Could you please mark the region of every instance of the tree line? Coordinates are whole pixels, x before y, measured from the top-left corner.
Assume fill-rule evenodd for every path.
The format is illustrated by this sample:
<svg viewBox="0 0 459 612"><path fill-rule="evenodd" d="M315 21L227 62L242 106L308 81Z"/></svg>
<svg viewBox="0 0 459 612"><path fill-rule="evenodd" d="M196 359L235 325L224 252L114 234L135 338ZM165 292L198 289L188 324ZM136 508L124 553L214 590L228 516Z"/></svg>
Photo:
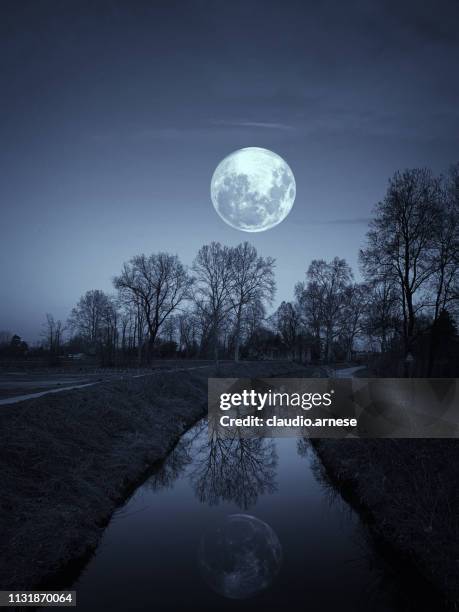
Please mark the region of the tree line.
<svg viewBox="0 0 459 612"><path fill-rule="evenodd" d="M87 353L96 355L103 365L146 364L158 357L211 358L217 362L221 358L288 358L306 362L328 363L353 359L358 352L377 355L385 373L397 374L395 367L415 361L418 375L442 372L436 365L457 358L458 271L459 163L446 173L436 177L429 169L415 169L397 173L390 179L385 197L376 206L359 258L363 281L356 283L351 266L338 256L329 261L314 258L305 271L305 277L295 285L291 300L282 302L273 314L267 315L276 293L275 259L260 255L248 241L231 248L215 241L200 248L190 268L183 265L177 255L163 252L133 256L113 279L114 293L110 295L98 289L89 291L80 298L65 325L48 314L45 326L45 346L55 360L62 353L64 330L67 334L66 353Z"/></svg>
<svg viewBox="0 0 459 612"><path fill-rule="evenodd" d="M123 361L123 357L135 357L137 364L144 364L156 357L173 356L213 358L217 363L221 355L228 356L230 349L235 360L239 360L241 343L246 342L249 326L260 325L265 317L265 309L273 300L276 287L274 275L275 259L260 256L255 248L246 241L232 248L213 241L199 250L191 268L187 269L176 255L163 252L136 256L124 264L119 274L112 279L116 294L110 296L100 290L92 290L83 295L72 311L66 324L72 335L69 347L97 353L105 364Z"/></svg>
<svg viewBox="0 0 459 612"><path fill-rule="evenodd" d="M366 243L359 253L363 282L355 284L352 271L345 260L336 257L330 262L315 259L307 270L305 282L298 283L295 288L295 299L291 302L283 302L274 316L274 323L285 344L300 352L306 347L314 352L315 359L327 362L340 358L350 360L356 338L372 352L387 356L380 373L400 374L400 363L403 363L403 374L413 373L431 376L435 371L440 374L456 372L459 355L455 322L458 314L459 244L459 163L443 175L435 176L428 169L415 169L396 173L389 182L385 197L375 208L366 238Z"/></svg>

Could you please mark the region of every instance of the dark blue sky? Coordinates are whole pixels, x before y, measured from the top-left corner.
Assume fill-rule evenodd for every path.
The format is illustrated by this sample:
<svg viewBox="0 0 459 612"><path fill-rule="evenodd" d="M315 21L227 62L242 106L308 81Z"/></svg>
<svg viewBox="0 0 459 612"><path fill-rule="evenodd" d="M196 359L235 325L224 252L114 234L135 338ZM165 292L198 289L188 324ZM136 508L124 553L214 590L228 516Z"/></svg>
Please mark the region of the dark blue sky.
<svg viewBox="0 0 459 612"><path fill-rule="evenodd" d="M0 327L36 340L46 311L64 319L80 295L90 288L111 289L111 278L133 254L163 250L176 253L189 265L200 245L215 239L232 245L248 238L262 253L277 258L278 301L291 298L295 281L302 280L311 258L341 256L357 267L358 248L362 245L371 208L384 194L388 179L396 169L426 165L438 172L458 160L459 112L459 3L454 0L349 2L183 0L179 2L2 2L0 23L1 155ZM224 224L213 210L208 188L215 165L230 152L244 146L265 146L284 157L296 175L298 197L289 218L276 228L259 234L241 233Z"/></svg>

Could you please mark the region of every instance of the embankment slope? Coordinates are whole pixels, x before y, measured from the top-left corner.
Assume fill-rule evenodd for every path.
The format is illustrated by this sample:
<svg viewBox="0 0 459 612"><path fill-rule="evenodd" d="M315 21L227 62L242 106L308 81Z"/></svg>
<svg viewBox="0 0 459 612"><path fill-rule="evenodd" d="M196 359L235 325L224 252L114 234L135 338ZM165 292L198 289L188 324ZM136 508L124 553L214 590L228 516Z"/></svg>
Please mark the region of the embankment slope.
<svg viewBox="0 0 459 612"><path fill-rule="evenodd" d="M459 439L385 439L367 440L351 439L345 440L317 439L312 442L325 470L325 475L346 500L354 507L365 520L380 549L388 558L393 571L397 567L398 579L406 582L410 581L415 589L430 586L430 593L449 608L457 611L459 604L459 521L458 517L459 499Z"/></svg>
<svg viewBox="0 0 459 612"><path fill-rule="evenodd" d="M208 367L192 371L162 372L141 378L133 378L103 383L98 386L45 396L2 408L0 412L0 471L2 490L0 501L0 589L30 589L42 585L59 587L59 576L62 570L94 550L106 524L115 509L148 474L154 464L164 458L183 432L205 414L207 403L207 378L215 375L214 368ZM301 375L307 371L294 364L283 362L248 363L222 365L219 375L227 377Z"/></svg>

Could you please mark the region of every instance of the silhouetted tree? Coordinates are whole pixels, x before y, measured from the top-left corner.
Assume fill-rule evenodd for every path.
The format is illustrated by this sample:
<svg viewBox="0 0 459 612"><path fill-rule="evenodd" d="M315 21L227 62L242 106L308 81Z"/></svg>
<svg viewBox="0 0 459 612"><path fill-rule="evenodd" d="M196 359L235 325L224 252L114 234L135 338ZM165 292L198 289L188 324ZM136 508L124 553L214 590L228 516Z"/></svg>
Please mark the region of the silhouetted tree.
<svg viewBox="0 0 459 612"><path fill-rule="evenodd" d="M428 358L427 375L431 375L434 361L436 348L438 344L436 337L439 328L436 324L440 316L450 306L454 311L459 301L459 163L450 169L449 174L441 180L440 214L432 220L433 224L433 243L429 257L429 264L432 270L432 275L429 281L429 287L433 298L431 339Z"/></svg>
<svg viewBox="0 0 459 612"><path fill-rule="evenodd" d="M220 331L224 320L229 314L233 306L230 297L232 274L232 249L217 242L213 242L209 245L204 245L198 252L193 264L193 271L196 277L196 284L194 288L194 302L209 330L212 338L214 357L217 367L219 358L218 348Z"/></svg>
<svg viewBox="0 0 459 612"><path fill-rule="evenodd" d="M296 289L297 300L302 309L303 316L312 333L315 337L323 331L325 348L325 354L327 361L332 361L333 342L339 335L343 312L346 305L346 291L350 286L353 276L351 269L345 260L336 257L328 263L323 260L312 260L307 272L308 283L304 285L298 285Z"/></svg>
<svg viewBox="0 0 459 612"><path fill-rule="evenodd" d="M340 314L339 329L338 336L344 351L346 360L351 362L355 339L363 332L364 316L367 308L368 292L368 286L358 283L354 283L344 288L344 303Z"/></svg>
<svg viewBox="0 0 459 612"><path fill-rule="evenodd" d="M45 342L45 345L49 353L49 361L50 365L55 365L59 362L59 358L63 339L64 327L60 320L55 320L52 314L47 313L46 316L46 321L44 325L44 329L43 334Z"/></svg>
<svg viewBox="0 0 459 612"><path fill-rule="evenodd" d="M368 288L363 325L365 333L372 342L375 338L378 343L378 348L383 353L387 351L392 340L399 331L400 326L399 307L399 302L394 283L387 279L380 281L374 281Z"/></svg>
<svg viewBox="0 0 459 612"><path fill-rule="evenodd" d="M439 184L427 169L416 169L396 173L391 180L384 200L377 205L375 218L371 221L365 248L359 252L363 271L368 282L393 282L398 286L403 318L403 334L405 355L411 352L414 338L416 313L424 306L422 292L433 273L432 265L430 256L435 243L435 230L441 215L439 204Z"/></svg>
<svg viewBox="0 0 459 612"><path fill-rule="evenodd" d="M73 309L68 320L68 327L85 342L87 351L99 355L103 365L110 365L114 360L115 352L118 334L118 316L117 305L114 299L100 290L90 290L83 295Z"/></svg>
<svg viewBox="0 0 459 612"><path fill-rule="evenodd" d="M239 361L239 354L242 326L246 309L255 302L271 302L274 296L276 287L274 275L275 260L270 257L264 258L258 255L256 248L245 242L231 249L230 259L231 263L230 300L234 311L235 321L235 329L234 333L235 343L235 361Z"/></svg>
<svg viewBox="0 0 459 612"><path fill-rule="evenodd" d="M270 321L274 329L279 335L283 343L287 349L291 359L295 359L295 350L297 346L299 336L301 332L301 321L298 311L292 303L283 301L274 314L270 317Z"/></svg>
<svg viewBox="0 0 459 612"><path fill-rule="evenodd" d="M154 344L160 330L166 320L190 295L190 289L193 281L177 256L161 252L147 256L143 254L132 258L129 262L124 264L121 274L113 279L114 285L125 299L131 298L133 303L138 304L143 313L149 336L149 349L150 357L153 353Z"/></svg>

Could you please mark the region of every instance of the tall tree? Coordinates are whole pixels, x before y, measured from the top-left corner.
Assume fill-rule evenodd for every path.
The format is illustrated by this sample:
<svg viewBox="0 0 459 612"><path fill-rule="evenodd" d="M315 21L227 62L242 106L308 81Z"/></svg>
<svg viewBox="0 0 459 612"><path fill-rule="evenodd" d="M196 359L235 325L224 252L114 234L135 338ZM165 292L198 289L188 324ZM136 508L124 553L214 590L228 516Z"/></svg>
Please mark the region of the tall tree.
<svg viewBox="0 0 459 612"><path fill-rule="evenodd" d="M306 283L302 282L297 283L295 287L295 295L298 313L299 313L304 328L309 331L312 337L312 351L317 359L321 359L322 355L322 334L324 323L322 314L323 306L323 288L315 281L310 280Z"/></svg>
<svg viewBox="0 0 459 612"><path fill-rule="evenodd" d="M276 332L279 334L283 344L289 351L291 360L295 358L295 351L301 328L301 321L298 311L295 307L295 305L290 302L283 301L270 319Z"/></svg>
<svg viewBox="0 0 459 612"><path fill-rule="evenodd" d="M256 335L266 317L266 310L262 302L257 300L250 303L245 310L243 321L243 335L246 347L249 351Z"/></svg>
<svg viewBox="0 0 459 612"><path fill-rule="evenodd" d="M114 299L101 290L90 290L83 295L73 309L68 320L68 327L83 340L88 350L98 355L103 365L112 364L114 360L118 331L118 317L117 306Z"/></svg>
<svg viewBox="0 0 459 612"><path fill-rule="evenodd" d="M308 283L306 287L307 294L310 290L314 297L315 305L314 314L317 319L314 324L317 329L323 329L325 342L325 353L327 361L332 361L333 340L338 336L342 312L346 304L346 290L352 281L353 275L350 267L345 260L336 257L328 263L323 260L312 260L307 272Z"/></svg>
<svg viewBox="0 0 459 612"><path fill-rule="evenodd" d="M61 349L64 331L64 326L60 320L55 320L53 315L48 313L46 316L46 321L44 325L44 329L43 334L45 342L45 345L49 352L49 361L50 365L56 365L58 362Z"/></svg>
<svg viewBox="0 0 459 612"><path fill-rule="evenodd" d="M397 297L396 290L394 283L387 279L379 281L374 281L368 288L363 324L365 332L370 340L374 340L378 342L378 347L381 352L386 352L393 337L399 332L400 326L400 303Z"/></svg>
<svg viewBox="0 0 459 612"><path fill-rule="evenodd" d="M450 169L449 174L441 178L440 211L436 218L432 219L433 227L433 242L429 261L432 271L432 276L429 283L433 294L433 322L437 320L442 310L446 309L450 302L458 300L459 266L459 163Z"/></svg>
<svg viewBox="0 0 459 612"><path fill-rule="evenodd" d="M459 303L459 163L450 169L449 174L441 178L440 213L433 221L433 243L430 253L429 262L432 272L429 282L429 288L432 294L431 307L432 323L427 368L427 374L431 375L436 351L438 330L442 327L437 324L440 316L450 307L452 311L456 310Z"/></svg>
<svg viewBox="0 0 459 612"><path fill-rule="evenodd" d="M403 333L405 354L408 354L412 349L415 332L416 313L424 306L422 293L432 273L430 255L434 245L434 229L441 213L439 206L439 184L427 169L413 169L401 173L397 172L391 180L384 200L377 205L375 218L371 221L365 248L360 251L360 257L365 277L369 282L380 281L393 281L398 285L403 317Z"/></svg>
<svg viewBox="0 0 459 612"><path fill-rule="evenodd" d="M105 312L109 302L109 296L100 290L89 290L80 298L77 304L73 309L68 320L68 324L71 330L81 336L90 348L95 348L101 337Z"/></svg>
<svg viewBox="0 0 459 612"><path fill-rule="evenodd" d="M113 279L114 285L126 299L131 299L142 311L148 332L149 353L152 357L155 341L159 332L166 319L190 296L190 290L193 280L176 255L162 252L148 256L143 254L133 257L129 262L124 264L121 274Z"/></svg>
<svg viewBox="0 0 459 612"><path fill-rule="evenodd" d="M196 315L193 311L183 313L179 314L177 319L178 323L179 345L180 350L184 353L185 357L191 357L197 352L198 344L197 337L198 339L198 319Z"/></svg>
<svg viewBox="0 0 459 612"><path fill-rule="evenodd" d="M235 330L234 334L235 344L235 361L239 360L241 333L241 328L246 309L256 302L266 302L271 303L275 293L276 287L274 275L275 260L270 257L264 258L258 255L256 248L245 241L231 250L231 286L229 294L235 317Z"/></svg>
<svg viewBox="0 0 459 612"><path fill-rule="evenodd" d="M232 303L230 298L231 284L233 271L232 266L232 249L217 242L213 242L200 248L193 264L193 268L196 278L196 284L194 294L194 299L196 306L201 312L205 320L209 321L213 345L214 358L217 366L219 357L218 348L220 332L224 319L229 313L232 308Z"/></svg>
<svg viewBox="0 0 459 612"><path fill-rule="evenodd" d="M347 361L351 361L356 338L360 335L363 330L364 314L367 308L368 288L366 285L359 283L353 283L344 289L344 304L340 316L339 333L345 352Z"/></svg>

